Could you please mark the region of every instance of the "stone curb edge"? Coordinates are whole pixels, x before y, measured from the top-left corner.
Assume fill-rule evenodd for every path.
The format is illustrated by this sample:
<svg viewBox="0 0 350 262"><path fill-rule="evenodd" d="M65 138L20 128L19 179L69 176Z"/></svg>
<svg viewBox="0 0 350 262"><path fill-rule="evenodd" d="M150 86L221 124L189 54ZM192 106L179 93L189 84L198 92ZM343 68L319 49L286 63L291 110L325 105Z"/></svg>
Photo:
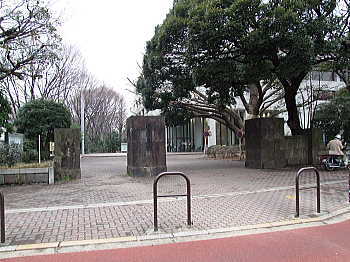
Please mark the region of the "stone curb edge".
<svg viewBox="0 0 350 262"><path fill-rule="evenodd" d="M36 255L49 254L56 254L61 253L82 251L79 247L84 248L83 251L92 250L99 250L115 248L120 248L141 246L190 241L229 237L240 235L245 235L269 232L286 230L311 226L317 226L338 223L350 219L350 208L344 208L318 217L306 218L294 218L290 220L252 225L224 228L220 228L197 231L186 231L174 233L154 234L139 236L132 236L116 238L98 239L75 241L67 241L57 242L7 246L0 246L0 259L5 258ZM99 245L103 248L98 248Z"/></svg>
<svg viewBox="0 0 350 262"><path fill-rule="evenodd" d="M81 158L97 157L126 157L127 155L127 153L118 153L118 155L110 154L106 153L106 154L101 153L103 154L88 154L80 155ZM194 155L204 156L203 152L167 152L166 155L169 156Z"/></svg>

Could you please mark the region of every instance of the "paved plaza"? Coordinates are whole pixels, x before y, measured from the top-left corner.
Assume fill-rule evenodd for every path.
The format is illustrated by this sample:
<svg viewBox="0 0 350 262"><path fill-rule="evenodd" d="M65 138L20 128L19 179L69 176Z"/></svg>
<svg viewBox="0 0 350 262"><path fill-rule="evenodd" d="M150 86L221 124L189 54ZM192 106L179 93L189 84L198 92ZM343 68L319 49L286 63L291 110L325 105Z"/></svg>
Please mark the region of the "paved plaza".
<svg viewBox="0 0 350 262"><path fill-rule="evenodd" d="M1 191L5 194L6 212L6 245L16 245L81 240L114 238L132 236L146 236L153 233L153 178L134 178L126 175L126 156L118 157L85 157L81 159L82 177L81 181L73 181L52 185L39 184L35 185L2 186ZM180 171L188 175L192 185L192 214L193 226L189 228L186 224L186 199L182 197L163 199L159 199L159 228L161 233L171 233L218 229L293 220L295 213L295 176L298 169L270 170L245 169L243 161L206 159L202 154L169 154L167 158L168 171ZM348 206L348 172L344 170L332 172L321 171L321 214L326 214ZM185 194L185 181L179 177L166 177L159 181L159 194ZM300 217L315 216L316 206L316 190L306 190L301 192ZM300 179L301 185L310 185L316 183L313 174L307 174Z"/></svg>

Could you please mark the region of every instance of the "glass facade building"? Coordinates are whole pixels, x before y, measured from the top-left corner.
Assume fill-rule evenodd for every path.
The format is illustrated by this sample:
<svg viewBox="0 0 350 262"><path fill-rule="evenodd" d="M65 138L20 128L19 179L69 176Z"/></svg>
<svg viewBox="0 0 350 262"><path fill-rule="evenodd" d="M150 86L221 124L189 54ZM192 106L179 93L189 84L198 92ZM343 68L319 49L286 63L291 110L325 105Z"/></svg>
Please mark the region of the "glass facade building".
<svg viewBox="0 0 350 262"><path fill-rule="evenodd" d="M238 145L239 141L236 137L233 131L226 126L212 119L204 118L193 118L184 125L178 126L170 126L166 128L167 144L167 152L200 152L204 150L204 128L209 127L211 132L211 136L209 138L209 146L216 145Z"/></svg>

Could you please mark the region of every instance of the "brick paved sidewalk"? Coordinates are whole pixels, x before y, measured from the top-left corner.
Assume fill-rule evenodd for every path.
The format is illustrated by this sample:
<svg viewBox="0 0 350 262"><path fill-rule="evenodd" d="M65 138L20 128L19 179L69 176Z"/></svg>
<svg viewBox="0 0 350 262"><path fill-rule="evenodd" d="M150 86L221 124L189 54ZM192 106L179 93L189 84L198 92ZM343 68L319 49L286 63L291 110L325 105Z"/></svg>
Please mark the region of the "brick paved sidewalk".
<svg viewBox="0 0 350 262"><path fill-rule="evenodd" d="M41 185L4 187L7 205L6 222L6 245L108 238L145 235L153 232L152 179L134 179L123 175L123 168L119 166L126 160L119 157L99 160L94 159L82 160L83 176L82 181L53 186ZM177 156L167 160L169 169L182 171L189 174L192 184L192 208L193 226L189 229L186 225L186 204L184 198L160 200L159 209L159 224L161 232L175 232L193 230L204 230L274 222L293 219L295 212L294 186L295 170L274 171L245 169L240 162L215 160L206 160L199 156ZM342 172L321 172L322 183L321 192L321 213L328 213L347 206L348 173ZM162 193L177 194L183 191L184 187L183 181L173 178L166 178L158 184ZM315 191L310 190L301 192L301 214L315 214ZM307 175L301 179L301 184L313 183L313 178Z"/></svg>
<svg viewBox="0 0 350 262"><path fill-rule="evenodd" d="M82 179L61 184L49 185L44 184L16 186L0 186L0 190L4 193L6 202L6 209L39 208L57 206L68 206L130 201L152 199L152 188L153 178L133 178L126 175L126 158L120 157L115 158L111 157L105 158L101 157L81 159ZM295 182L295 175L298 170L266 170L246 169L243 162L226 160L209 160L197 155L186 155L180 156L176 155L167 158L168 171L181 171L188 175L191 180L193 195L222 194L227 192L246 191L254 191L271 187L286 186L293 186ZM166 177L159 182L159 190L164 193L179 192L184 188L184 181L180 178ZM342 179L347 179L347 172L321 172L321 181L324 182ZM308 183L313 180L313 176L306 176L301 179L301 183Z"/></svg>

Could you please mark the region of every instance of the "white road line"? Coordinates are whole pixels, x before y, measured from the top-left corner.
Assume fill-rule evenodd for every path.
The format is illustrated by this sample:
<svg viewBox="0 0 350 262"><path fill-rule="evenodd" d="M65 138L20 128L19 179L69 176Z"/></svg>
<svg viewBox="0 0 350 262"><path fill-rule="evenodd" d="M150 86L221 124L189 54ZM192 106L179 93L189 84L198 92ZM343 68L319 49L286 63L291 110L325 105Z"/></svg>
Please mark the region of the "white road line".
<svg viewBox="0 0 350 262"><path fill-rule="evenodd" d="M54 211L63 210L82 209L93 208L106 207L123 206L153 204L153 199L150 200L144 200L130 201L118 202L102 203L81 205L63 206L55 206L39 208L14 209L9 209L4 212L7 214L13 214L35 212L39 212ZM282 187L277 187L257 190L255 191L244 191L232 192L217 194L202 195L192 196L192 200L199 199L218 198L222 197L237 196L252 194L279 191L294 189L294 186L286 186ZM157 201L159 202L163 202L182 201L186 199L186 197L171 197L167 198L162 198ZM339 181L335 181L322 183L321 185L330 185L348 182L348 180L341 180ZM314 184L306 184L302 186L308 187Z"/></svg>

